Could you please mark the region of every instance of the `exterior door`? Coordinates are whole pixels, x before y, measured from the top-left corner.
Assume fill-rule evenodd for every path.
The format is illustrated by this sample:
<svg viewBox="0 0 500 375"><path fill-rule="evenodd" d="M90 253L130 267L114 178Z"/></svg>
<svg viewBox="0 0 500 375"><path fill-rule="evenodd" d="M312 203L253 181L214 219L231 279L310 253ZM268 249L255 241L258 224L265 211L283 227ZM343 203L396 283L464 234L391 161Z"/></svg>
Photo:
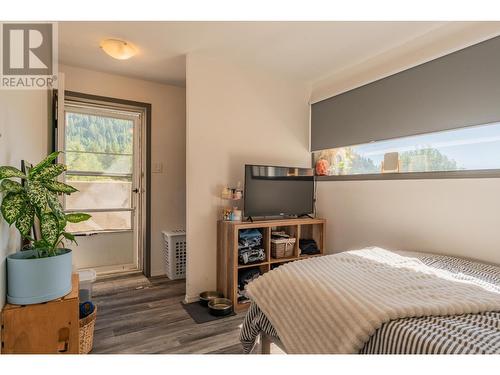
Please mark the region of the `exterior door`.
<svg viewBox="0 0 500 375"><path fill-rule="evenodd" d="M94 268L101 273L143 270L144 232L144 169L145 164L143 147L144 127L144 112L139 109L120 105L75 99L66 96L64 103L64 133L59 138L59 149L64 151L63 161L68 167L64 177L66 182L79 190L64 199L64 207L67 212L83 211L93 215L87 222L69 225L69 231L78 236L79 246L74 249L74 262L77 268Z"/></svg>

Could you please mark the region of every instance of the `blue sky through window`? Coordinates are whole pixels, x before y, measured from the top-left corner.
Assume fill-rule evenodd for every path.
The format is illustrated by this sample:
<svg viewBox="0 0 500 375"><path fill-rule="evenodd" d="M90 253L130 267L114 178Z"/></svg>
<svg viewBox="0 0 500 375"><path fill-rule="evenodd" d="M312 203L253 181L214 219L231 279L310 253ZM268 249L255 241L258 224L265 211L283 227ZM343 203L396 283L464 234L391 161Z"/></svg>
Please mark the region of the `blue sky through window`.
<svg viewBox="0 0 500 375"><path fill-rule="evenodd" d="M383 159L385 153L390 152L401 152L420 149L431 148L439 150L444 155L451 159L456 161L459 169L473 170L482 169L500 169L500 123L483 125L427 134L375 142L351 147L353 151L361 156L371 159L378 167Z"/></svg>

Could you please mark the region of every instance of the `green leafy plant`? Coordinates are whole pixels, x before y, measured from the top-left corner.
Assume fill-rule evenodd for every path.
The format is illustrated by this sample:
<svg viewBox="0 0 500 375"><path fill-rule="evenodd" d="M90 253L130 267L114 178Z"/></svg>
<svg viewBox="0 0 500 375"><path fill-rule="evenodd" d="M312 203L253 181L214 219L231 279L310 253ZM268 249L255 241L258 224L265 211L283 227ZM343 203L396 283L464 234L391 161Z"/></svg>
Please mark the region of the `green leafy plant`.
<svg viewBox="0 0 500 375"><path fill-rule="evenodd" d="M29 240L36 257L47 257L57 255L60 247L64 245L65 240L76 243L74 235L65 230L67 223L76 223L88 220L91 216L85 213L75 213L65 214L59 199L60 195L68 195L77 191L74 187L57 181L57 177L66 170L66 165L54 163L60 152L54 152L34 167L26 167L26 174L16 168L9 166L0 166L0 191L4 194L0 209L1 214L9 225L15 225L23 238ZM41 239L35 241L30 235L36 216L40 224ZM23 184L13 179L23 179Z"/></svg>

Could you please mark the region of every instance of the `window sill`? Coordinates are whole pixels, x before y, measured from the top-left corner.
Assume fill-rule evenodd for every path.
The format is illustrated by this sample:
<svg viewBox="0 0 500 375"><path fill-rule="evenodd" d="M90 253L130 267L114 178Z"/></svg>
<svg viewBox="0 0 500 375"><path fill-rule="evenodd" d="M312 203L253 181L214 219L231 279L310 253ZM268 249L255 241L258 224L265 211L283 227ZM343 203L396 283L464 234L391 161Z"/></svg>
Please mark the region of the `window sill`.
<svg viewBox="0 0 500 375"><path fill-rule="evenodd" d="M454 179L487 178L500 178L500 169L489 169L487 170L450 171L426 172L387 173L373 174L342 175L326 176L316 176L316 181L348 181L371 180L401 180L424 179Z"/></svg>
<svg viewBox="0 0 500 375"><path fill-rule="evenodd" d="M80 232L73 232L71 233L77 237L88 237L100 234L110 234L125 233L129 233L134 231L131 229L124 229L120 230L102 230L98 231Z"/></svg>

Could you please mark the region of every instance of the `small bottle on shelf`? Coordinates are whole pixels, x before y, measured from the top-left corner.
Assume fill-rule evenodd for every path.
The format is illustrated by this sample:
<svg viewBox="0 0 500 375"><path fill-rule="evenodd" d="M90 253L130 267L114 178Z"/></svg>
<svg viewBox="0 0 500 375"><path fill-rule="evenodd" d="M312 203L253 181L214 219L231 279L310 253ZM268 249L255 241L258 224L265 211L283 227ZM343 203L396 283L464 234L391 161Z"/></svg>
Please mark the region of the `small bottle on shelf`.
<svg viewBox="0 0 500 375"><path fill-rule="evenodd" d="M238 207L234 206L232 212L232 221L241 221L242 219L242 211L238 209Z"/></svg>
<svg viewBox="0 0 500 375"><path fill-rule="evenodd" d="M238 200L242 198L243 192L243 191L241 187L241 183L239 180L236 189L234 189L233 198L234 200Z"/></svg>
<svg viewBox="0 0 500 375"><path fill-rule="evenodd" d="M232 189L231 189L227 186L223 188L222 193L221 195L223 199L231 199L232 197Z"/></svg>

